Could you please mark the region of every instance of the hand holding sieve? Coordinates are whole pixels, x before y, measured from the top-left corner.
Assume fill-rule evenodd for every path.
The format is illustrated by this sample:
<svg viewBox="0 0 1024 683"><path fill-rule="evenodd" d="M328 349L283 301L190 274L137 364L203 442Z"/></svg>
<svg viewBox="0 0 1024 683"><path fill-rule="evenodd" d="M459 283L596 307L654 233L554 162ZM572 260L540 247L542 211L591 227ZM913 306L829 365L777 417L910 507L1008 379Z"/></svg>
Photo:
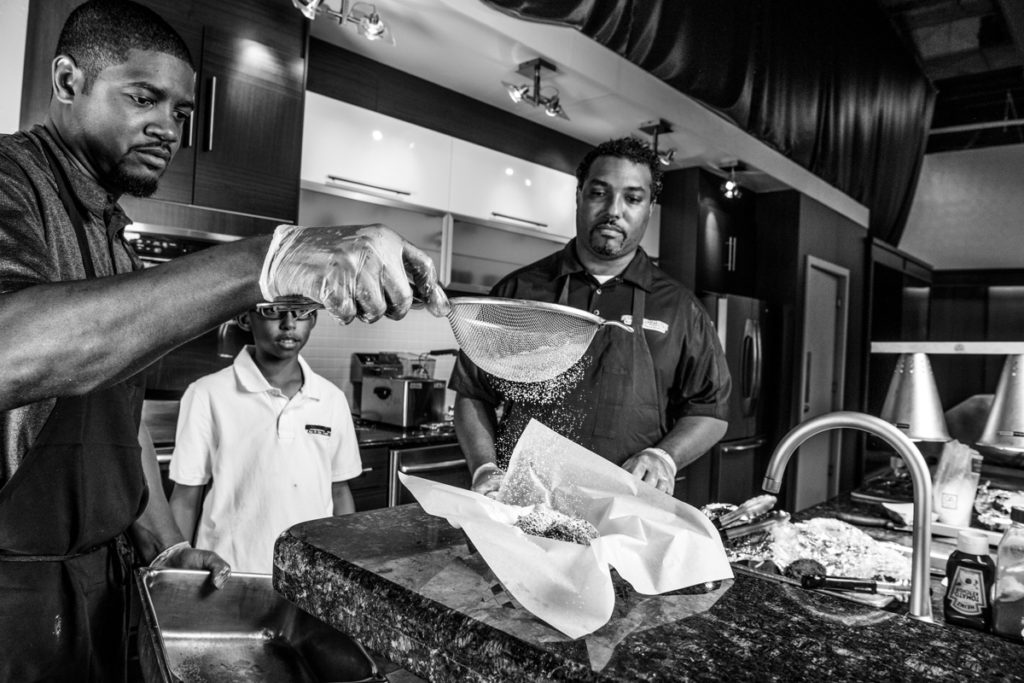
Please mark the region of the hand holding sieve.
<svg viewBox="0 0 1024 683"><path fill-rule="evenodd" d="M492 375L510 381L531 383L552 379L570 368L582 358L596 333L603 326L616 326L633 334L633 328L620 322L610 321L581 310L558 304L492 297L457 297L450 299L451 309L448 316L454 335L461 348L478 367Z"/></svg>

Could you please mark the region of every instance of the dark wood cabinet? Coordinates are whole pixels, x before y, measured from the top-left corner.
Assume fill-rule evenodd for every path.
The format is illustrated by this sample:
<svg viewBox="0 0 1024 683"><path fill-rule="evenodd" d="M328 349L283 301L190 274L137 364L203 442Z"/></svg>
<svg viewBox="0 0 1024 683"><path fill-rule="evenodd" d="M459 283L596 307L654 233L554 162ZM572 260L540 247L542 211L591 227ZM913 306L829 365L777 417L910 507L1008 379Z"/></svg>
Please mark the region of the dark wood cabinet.
<svg viewBox="0 0 1024 683"><path fill-rule="evenodd" d="M355 510L359 512L386 507L388 506L389 467L389 449L386 445L360 448L360 456L362 463L362 473L357 477L349 481L349 487L355 503Z"/></svg>
<svg viewBox="0 0 1024 683"><path fill-rule="evenodd" d="M298 212L308 22L289 3L266 0L210 3L197 0L142 0L176 28L189 46L197 69L196 92L197 109L185 131L183 144L154 195L143 204L165 202L270 219L269 228L276 222L295 222ZM22 127L42 121L49 101L49 65L59 31L68 13L81 0L32 0L30 10L22 116ZM157 215L182 215L181 209L166 208ZM151 220L152 206L144 207L142 220Z"/></svg>
<svg viewBox="0 0 1024 683"><path fill-rule="evenodd" d="M727 503L738 504L761 493L761 479L770 451L768 439L763 436L751 439L732 441L718 444L695 462L677 472L674 497L693 506L700 507L710 503Z"/></svg>
<svg viewBox="0 0 1024 683"><path fill-rule="evenodd" d="M697 283L701 290L755 297L756 283L756 235L753 212L753 195L748 191L738 198L726 199L720 191L721 180L706 172L701 172L698 186L699 220L697 235Z"/></svg>
<svg viewBox="0 0 1024 683"><path fill-rule="evenodd" d="M667 173L664 178L664 188L660 198L661 210L661 230L659 266L696 293L711 292L759 298L757 286L758 255L754 192L744 192L739 198L727 199L721 194L721 178L701 169L690 168Z"/></svg>
<svg viewBox="0 0 1024 683"><path fill-rule="evenodd" d="M709 452L688 466L677 470L675 488L673 494L675 498L698 508L712 502L711 487L712 454Z"/></svg>
<svg viewBox="0 0 1024 683"><path fill-rule="evenodd" d="M762 492L761 487L764 470L770 451L767 438L759 437L750 439L717 444L705 458L709 459L711 464L711 494L713 502L738 504Z"/></svg>

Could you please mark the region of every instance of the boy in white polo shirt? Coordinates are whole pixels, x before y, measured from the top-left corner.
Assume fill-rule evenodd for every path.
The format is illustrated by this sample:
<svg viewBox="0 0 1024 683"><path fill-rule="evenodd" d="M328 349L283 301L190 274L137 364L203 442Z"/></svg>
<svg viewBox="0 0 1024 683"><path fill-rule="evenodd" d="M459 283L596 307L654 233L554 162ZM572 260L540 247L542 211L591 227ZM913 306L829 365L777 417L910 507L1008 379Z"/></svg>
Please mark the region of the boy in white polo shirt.
<svg viewBox="0 0 1024 683"><path fill-rule="evenodd" d="M238 572L273 573L273 544L282 531L302 521L354 512L353 498L346 481L362 473L356 435L347 401L340 388L313 372L300 354L316 321L316 309L265 305L237 317L238 326L253 333L254 345L242 349L231 366L191 383L182 398L170 475L175 484L170 503L176 521L187 539L195 538L195 547L217 551Z"/></svg>

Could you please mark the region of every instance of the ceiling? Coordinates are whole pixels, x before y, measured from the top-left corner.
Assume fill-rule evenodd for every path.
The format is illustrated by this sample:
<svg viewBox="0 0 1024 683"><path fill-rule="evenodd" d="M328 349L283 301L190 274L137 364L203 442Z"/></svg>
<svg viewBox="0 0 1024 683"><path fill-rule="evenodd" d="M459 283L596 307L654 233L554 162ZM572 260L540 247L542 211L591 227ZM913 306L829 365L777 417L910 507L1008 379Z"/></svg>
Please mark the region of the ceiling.
<svg viewBox="0 0 1024 683"><path fill-rule="evenodd" d="M669 117L673 130L660 136L658 148L677 150L671 168L699 166L718 172L741 159L746 167L740 178L746 187L759 192L794 187L866 226L866 209L771 149L625 60L569 29L511 19L476 0L385 0L376 4L396 40L394 45L360 38L352 24L340 25L329 17L317 17L310 30L313 36L594 145L613 137L636 133L644 126ZM1024 196L1024 127L1024 0L876 0L936 88L936 103L922 175L899 248L939 269L1024 268L1024 251L1010 245L1019 231L1015 217L1024 213L1006 200ZM518 73L520 65L539 56L554 62L556 72L543 71L543 89L557 88L568 119L546 116L543 108L512 103L501 81L526 84L531 80ZM947 191L950 187L971 189L972 195ZM325 0L326 5L337 8L341 0Z"/></svg>
<svg viewBox="0 0 1024 683"><path fill-rule="evenodd" d="M927 148L915 197L899 247L939 269L1024 269L1024 255L1020 249L1020 218L1024 213L1024 143L1024 0L878 0L936 88L936 101Z"/></svg>
<svg viewBox="0 0 1024 683"><path fill-rule="evenodd" d="M635 92L628 96L615 80L622 77L624 59L586 38L600 50L596 63L586 70L566 66L567 61L538 49L537 34L552 30L564 31L567 40L584 37L575 30L513 19L476 0L387 0L375 3L394 38L395 45L361 39L352 24L339 25L337 21L321 15L312 23L311 36L344 48L594 145L614 137L632 134L645 136L639 129L666 118L666 112L676 110L671 132L659 134L658 149L676 151L668 170L699 165L720 174L743 158L742 174L745 185L755 191L777 190L792 186L742 152L725 136L706 137L679 123L685 120L677 105L664 106L665 95L644 88L670 88L653 77L629 79L628 88ZM544 108L512 103L502 83L531 84L532 79L522 74L520 66L539 57L553 63L555 70L542 69L542 92L547 95L556 89L568 119L546 116ZM340 0L324 0L327 6L338 8Z"/></svg>
<svg viewBox="0 0 1024 683"><path fill-rule="evenodd" d="M955 151L988 146L1024 143L1024 3L1020 0L877 0L917 58L925 74L935 86L937 93L927 152Z"/></svg>

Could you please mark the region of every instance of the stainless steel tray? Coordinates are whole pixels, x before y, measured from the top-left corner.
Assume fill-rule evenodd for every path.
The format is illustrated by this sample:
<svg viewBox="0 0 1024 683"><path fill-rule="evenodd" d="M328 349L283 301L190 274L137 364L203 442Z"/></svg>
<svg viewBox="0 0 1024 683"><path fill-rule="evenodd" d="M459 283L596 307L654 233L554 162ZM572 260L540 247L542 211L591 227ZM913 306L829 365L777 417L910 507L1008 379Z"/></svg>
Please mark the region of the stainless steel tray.
<svg viewBox="0 0 1024 683"><path fill-rule="evenodd" d="M374 661L357 641L294 606L274 591L269 574L233 574L223 588L216 590L209 585L207 572L180 570L155 570L143 568L137 571L136 582L141 598L141 619L139 631L139 654L142 671L147 683L225 683L238 681L307 682L385 682Z"/></svg>

